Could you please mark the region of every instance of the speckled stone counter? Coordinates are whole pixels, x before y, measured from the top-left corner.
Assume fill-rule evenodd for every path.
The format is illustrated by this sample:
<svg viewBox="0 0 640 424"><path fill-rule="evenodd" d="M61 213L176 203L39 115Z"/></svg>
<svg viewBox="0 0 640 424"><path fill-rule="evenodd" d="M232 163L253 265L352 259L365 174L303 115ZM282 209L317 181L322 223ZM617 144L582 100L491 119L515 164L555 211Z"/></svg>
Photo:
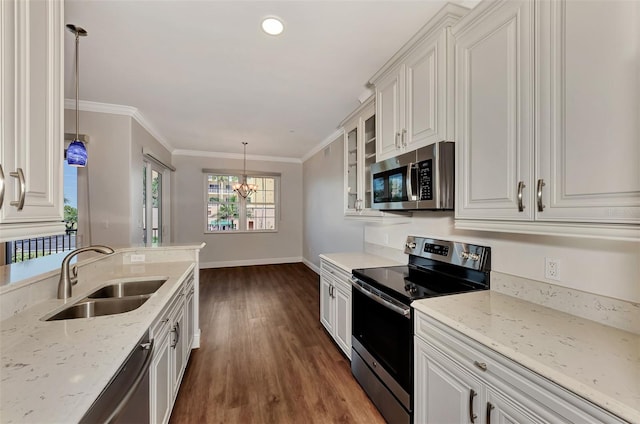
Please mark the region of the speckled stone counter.
<svg viewBox="0 0 640 424"><path fill-rule="evenodd" d="M371 254L360 252L349 252L347 253L331 253L318 255L319 257L337 266L350 274L353 269L362 268L367 268L402 265L407 263L400 263L394 260Z"/></svg>
<svg viewBox="0 0 640 424"><path fill-rule="evenodd" d="M640 335L600 324L592 321L492 291L476 292L414 301L412 306L417 310L445 324L601 407L633 423L640 423Z"/></svg>
<svg viewBox="0 0 640 424"><path fill-rule="evenodd" d="M109 267L108 273L90 280L86 279L74 287L73 297L68 300L51 299L40 302L0 322L1 381L0 386L0 422L5 423L27 422L32 423L59 422L78 422L117 371L138 341L160 313L188 275L197 265L196 261L136 264L121 263ZM121 279L127 279L132 277L157 277L168 278L167 282L140 307L128 313L84 319L74 319L46 322L41 319L84 297L96 288ZM81 270L79 275L86 274L87 270Z"/></svg>

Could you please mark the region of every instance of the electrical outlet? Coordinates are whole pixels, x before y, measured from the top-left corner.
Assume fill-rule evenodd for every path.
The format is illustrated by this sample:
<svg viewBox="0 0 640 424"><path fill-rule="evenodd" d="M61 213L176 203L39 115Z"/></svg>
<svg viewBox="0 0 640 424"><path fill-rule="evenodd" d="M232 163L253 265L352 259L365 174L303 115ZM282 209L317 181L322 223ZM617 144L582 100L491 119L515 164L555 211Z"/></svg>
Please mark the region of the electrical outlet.
<svg viewBox="0 0 640 424"><path fill-rule="evenodd" d="M560 281L560 261L557 259L549 258L545 258L545 278L556 281Z"/></svg>
<svg viewBox="0 0 640 424"><path fill-rule="evenodd" d="M385 245L389 245L389 235L390 234L386 233L384 235L384 241Z"/></svg>
<svg viewBox="0 0 640 424"><path fill-rule="evenodd" d="M143 254L132 254L130 258L131 263L144 262L145 260L145 255Z"/></svg>

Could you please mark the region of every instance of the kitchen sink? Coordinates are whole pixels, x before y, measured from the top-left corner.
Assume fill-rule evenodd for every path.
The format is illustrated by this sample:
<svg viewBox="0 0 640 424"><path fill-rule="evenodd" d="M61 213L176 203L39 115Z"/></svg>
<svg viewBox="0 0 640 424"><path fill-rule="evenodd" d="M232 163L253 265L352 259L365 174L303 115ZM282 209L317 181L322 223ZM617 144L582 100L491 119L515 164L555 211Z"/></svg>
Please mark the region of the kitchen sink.
<svg viewBox="0 0 640 424"><path fill-rule="evenodd" d="M150 295L140 295L134 297L93 300L87 299L72 305L66 308L52 316L46 319L46 321L65 320L69 319L86 318L124 313L137 309L149 299Z"/></svg>
<svg viewBox="0 0 640 424"><path fill-rule="evenodd" d="M155 279L153 280L129 281L125 281L103 287L93 292L87 296L89 299L112 298L122 298L130 296L147 295L156 292L168 279Z"/></svg>

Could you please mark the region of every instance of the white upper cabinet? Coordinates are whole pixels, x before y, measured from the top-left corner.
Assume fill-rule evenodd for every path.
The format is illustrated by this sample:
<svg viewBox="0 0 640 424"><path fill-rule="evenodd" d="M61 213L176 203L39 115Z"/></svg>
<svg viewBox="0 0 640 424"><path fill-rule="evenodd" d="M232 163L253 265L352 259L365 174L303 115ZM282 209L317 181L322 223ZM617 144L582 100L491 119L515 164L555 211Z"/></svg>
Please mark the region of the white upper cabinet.
<svg viewBox="0 0 640 424"><path fill-rule="evenodd" d="M478 8L492 7L489 13L483 13L473 20L465 19L453 29L455 36L456 104L456 122L457 218L465 217L498 219L529 220L533 218L533 207L523 196L530 196L533 183L532 159L533 155L533 68L533 2L527 0L515 1L481 3Z"/></svg>
<svg viewBox="0 0 640 424"><path fill-rule="evenodd" d="M638 124L640 105L640 42L640 3L631 1L484 1L452 28L455 43L456 113L455 127L457 184L456 228L561 235L574 235L633 240L640 239L640 128Z"/></svg>
<svg viewBox="0 0 640 424"><path fill-rule="evenodd" d="M539 4L539 59L537 68L540 76L537 89L540 107L537 129L537 178L543 181L541 203L543 207L536 207L536 219L548 221L571 221L640 224L640 1L544 1Z"/></svg>
<svg viewBox="0 0 640 424"><path fill-rule="evenodd" d="M373 96L372 96L346 118L340 126L344 128L345 162L345 210L345 216L383 216L383 212L371 209L372 196L371 191L371 166L376 160L376 116Z"/></svg>
<svg viewBox="0 0 640 424"><path fill-rule="evenodd" d="M63 2L55 0L43 1L13 0L3 0L0 5L1 39L0 111L2 126L0 137L1 195L0 212L0 241L31 236L64 233L62 180L63 110L63 84L62 39L64 31L63 18Z"/></svg>
<svg viewBox="0 0 640 424"><path fill-rule="evenodd" d="M467 12L466 8L451 4L448 4L431 20L375 75L370 80L376 91L377 141L376 146L377 162L439 141L452 139L453 131L453 65L451 53L451 38L448 28Z"/></svg>

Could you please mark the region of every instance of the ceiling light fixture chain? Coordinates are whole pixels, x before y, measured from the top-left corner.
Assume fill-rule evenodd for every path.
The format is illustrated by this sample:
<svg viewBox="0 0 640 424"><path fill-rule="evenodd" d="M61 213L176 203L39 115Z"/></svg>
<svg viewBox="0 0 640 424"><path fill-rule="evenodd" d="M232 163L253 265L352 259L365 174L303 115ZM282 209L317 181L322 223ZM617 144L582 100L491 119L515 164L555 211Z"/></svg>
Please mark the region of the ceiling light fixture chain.
<svg viewBox="0 0 640 424"><path fill-rule="evenodd" d="M245 199L255 193L258 187L254 184L247 184L246 161L246 150L247 142L242 142L244 150L243 172L242 179L242 183L237 183L233 185L233 190Z"/></svg>

